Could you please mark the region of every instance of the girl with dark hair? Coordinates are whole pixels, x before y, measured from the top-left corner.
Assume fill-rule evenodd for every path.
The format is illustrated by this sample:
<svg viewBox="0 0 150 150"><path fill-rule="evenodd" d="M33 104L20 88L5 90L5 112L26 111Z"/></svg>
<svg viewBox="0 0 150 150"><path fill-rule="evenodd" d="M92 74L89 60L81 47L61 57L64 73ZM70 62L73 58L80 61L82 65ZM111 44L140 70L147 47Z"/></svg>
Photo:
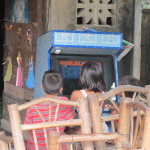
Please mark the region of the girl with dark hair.
<svg viewBox="0 0 150 150"><path fill-rule="evenodd" d="M80 76L79 81L82 88L82 90L77 90L73 91L73 93L71 95L70 99L74 101L78 99L83 97L87 97L88 95L97 94L102 94L103 91L105 91L105 87L106 88L104 80L102 67L100 63L94 61L90 61L90 62L85 63L82 68L80 74Z"/></svg>
<svg viewBox="0 0 150 150"><path fill-rule="evenodd" d="M105 90L106 86L105 85L103 74L102 66L101 63L93 61L91 61L84 64L81 70L80 75L79 81L82 88L82 90L77 90L73 91L71 95L70 100L74 101L80 98L87 97L88 95L97 94L102 94ZM103 129L106 134L108 132L108 128L106 124L104 122L103 127ZM100 105L100 111L102 111L102 109L103 101Z"/></svg>

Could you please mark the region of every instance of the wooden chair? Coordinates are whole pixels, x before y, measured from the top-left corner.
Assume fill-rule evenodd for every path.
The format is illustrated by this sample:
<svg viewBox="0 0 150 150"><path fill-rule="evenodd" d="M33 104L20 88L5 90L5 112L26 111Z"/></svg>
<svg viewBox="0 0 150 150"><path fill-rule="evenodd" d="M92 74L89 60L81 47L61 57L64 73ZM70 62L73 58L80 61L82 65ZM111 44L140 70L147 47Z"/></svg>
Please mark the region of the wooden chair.
<svg viewBox="0 0 150 150"><path fill-rule="evenodd" d="M97 103L98 101L95 96L88 97L90 104L89 102L91 118L92 119L93 133L91 134L70 135L64 135L59 137L57 143L62 142L67 142L88 141L94 141L94 144L95 150L104 150L108 149L105 144L102 143L102 141L113 140L115 141L115 145L109 148L112 150L149 150L150 146L149 139L150 141L150 110L148 107L141 103L137 102L132 102L132 98L125 98L121 101L120 108L119 107L120 113L118 118L119 120L119 127L117 132L107 133L102 133L102 121L104 120L98 119L101 117L97 117L99 111ZM132 124L133 109L137 110L134 110L135 118L133 123L134 127L135 128L132 128ZM55 148L52 150L56 150Z"/></svg>
<svg viewBox="0 0 150 150"><path fill-rule="evenodd" d="M11 136L7 136L5 133L5 131L1 131L0 134L0 150L12 150L13 142L13 138Z"/></svg>
<svg viewBox="0 0 150 150"><path fill-rule="evenodd" d="M23 135L23 131L28 131L32 130L34 137L34 141L36 149L37 150L38 150L38 146L36 138L36 133L35 135L36 129L40 129L42 128L44 133L47 149L53 150L53 144L52 144L57 136L57 135L54 136L46 134L46 130L47 128L51 128L63 126L74 126L76 125L81 126L81 133L84 134L90 134L91 132L91 128L89 112L88 107L88 101L85 99L81 99L77 101L74 102L70 101L60 100L52 98L43 97L43 98L33 100L27 103L19 105L18 104L14 104L8 105L8 109L10 118L11 125L13 138L15 150L25 150L25 145ZM34 106L41 103L45 103L44 102L52 103L52 102L57 104L55 115L54 119L55 118L57 117L57 114L59 107L60 104L74 106L78 107L80 119L76 119L64 121L60 121L46 122L45 123L43 119L43 123L31 124L24 124L21 122L20 111L24 110L30 107L30 106ZM88 142L84 141L82 145L84 150L94 150L93 147L93 142ZM50 139L52 140L48 142L48 137L52 138ZM37 113L41 116L39 111L37 109ZM50 111L52 109L49 109L49 114L51 114ZM58 146L57 144L57 148L58 150Z"/></svg>
<svg viewBox="0 0 150 150"><path fill-rule="evenodd" d="M126 98L124 93L123 100L122 98L121 102L119 110L119 114L114 117L110 116L105 120L97 116L101 116L99 108L99 102L107 99L121 92L130 91L134 92L135 93L143 93L147 95L147 100L150 100L149 97L149 91L150 93L149 87L144 88L131 86L120 86L100 96L94 95L88 96L87 101L88 99L90 111L92 130L93 131L91 134L69 135L62 135L64 136L57 137L56 143L63 142L71 142L94 141L94 149L97 150L106 150L107 148L104 142L104 141L109 140L114 140L116 145L110 148L112 150L112 148L116 150L133 150L137 149L142 150L149 150L150 145L148 141L150 140L150 131L149 127L150 121L150 110L148 107L141 103L137 102L134 101L134 98ZM107 133L103 133L102 128L102 121L112 121L117 119L119 119L119 125L118 132ZM57 150L57 149L54 145L53 150ZM135 96L137 94L133 94L135 98ZM132 118L135 117L135 119Z"/></svg>
<svg viewBox="0 0 150 150"><path fill-rule="evenodd" d="M102 118L98 116L101 116L99 109L99 102L107 99L121 92L130 91L138 93L143 93L147 95L147 100L149 105L150 96L149 92L150 94L149 86L145 88L129 86L122 86L116 88L97 97L96 95L89 96L87 99L81 99L75 102L71 102L61 101L54 99L46 98L34 100L28 103L20 105L14 104L8 106L9 111L13 137L14 139L15 150L25 150L25 148L22 131L29 130L33 130L34 133L36 129L38 129L42 127L44 131L47 128L53 127L66 126L81 125L81 134L73 135L58 135L54 134L45 136L45 140L50 135L49 145L47 141L48 148L51 150L58 150L58 143L73 142L83 142L83 150L105 150L106 146L104 141L109 140L115 140L115 148L118 150L137 149L137 147L141 146L141 149L149 150L150 145L148 141L150 140L149 134L150 130L149 128L150 118L150 113L149 108L142 104L138 102L134 102L133 99L124 97L124 100L121 101L119 113L118 115L111 116L107 118ZM59 105L60 104L70 105L79 107L79 113L80 119L58 122L58 121L43 123L41 124L25 125L21 123L20 118L19 111L23 110L31 106L40 103L44 102L55 102ZM113 121L117 119L119 119L119 127L118 132L107 133L103 133L102 126L102 121ZM136 144L143 138L141 145ZM132 119L135 115L137 119ZM133 108L138 110L134 111L133 112ZM128 135L131 130L132 134ZM92 142L92 141L94 141L94 147ZM91 130L91 125L92 127L92 133ZM134 124L136 124L134 129ZM91 117L91 122L90 120Z"/></svg>
<svg viewBox="0 0 150 150"><path fill-rule="evenodd" d="M147 106L142 103L139 103L139 100L137 99L137 95L141 94L141 93L146 95L146 100L143 102L147 101L147 105L149 105L150 101L150 86L146 86L145 88L127 85L123 85L125 86L120 86L105 93L99 96L94 95L88 97L90 110L91 118L92 119L93 133L100 133L98 132L102 131L102 126L100 125L102 121L111 121L112 131L114 134L115 132L114 121L119 119L119 130L118 128L119 133L124 134L124 129L122 128L128 129L128 133L130 131L130 137L129 135L130 143L130 148L137 148L137 144L139 139L136 139L137 133L139 133L138 138L141 136L141 133L143 129L143 127L141 127L141 130L140 127L141 123L144 118L143 115L148 117L147 118L148 120L149 110ZM119 111L118 115L113 115L106 117L98 118L97 120L97 116L100 115L99 107L98 102L100 102L109 99L119 93L122 93L123 97L122 99L127 99L129 104L127 105L131 107L130 108L127 113L127 108L124 108L124 111L121 105ZM133 96L134 97L130 98L125 97L125 92L128 92L126 91L133 92ZM123 102L120 104L124 107L126 107L123 100ZM100 147L100 145L101 144L97 143L97 147ZM142 126L145 126L144 125L144 119L143 121ZM128 142L127 138L125 142L128 143L129 141ZM127 120L127 123L124 123L125 120ZM136 109L138 110L136 111L132 111ZM125 133L125 134L129 134L127 133ZM144 136L146 136L145 133ZM130 124L130 129L129 127ZM121 146L123 145L118 145ZM142 114L142 118L141 116ZM139 123L140 120L140 124ZM135 128L135 132L134 130Z"/></svg>

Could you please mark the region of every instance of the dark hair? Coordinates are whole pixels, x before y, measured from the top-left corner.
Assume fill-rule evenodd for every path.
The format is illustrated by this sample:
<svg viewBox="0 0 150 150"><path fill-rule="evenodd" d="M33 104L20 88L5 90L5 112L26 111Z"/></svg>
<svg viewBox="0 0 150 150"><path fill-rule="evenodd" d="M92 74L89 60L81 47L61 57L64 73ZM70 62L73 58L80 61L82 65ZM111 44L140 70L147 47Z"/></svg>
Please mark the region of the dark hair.
<svg viewBox="0 0 150 150"><path fill-rule="evenodd" d="M61 74L57 71L53 70L48 70L50 71L46 71L43 76L42 83L43 88L46 93L49 94L53 95L59 92L59 91L63 86L63 78Z"/></svg>
<svg viewBox="0 0 150 150"><path fill-rule="evenodd" d="M90 62L85 63L82 67L80 74L80 78L79 80L81 87L88 90L89 91L100 92L104 91L106 87L105 84L104 80L102 67L100 63L94 61L90 61Z"/></svg>
<svg viewBox="0 0 150 150"><path fill-rule="evenodd" d="M123 77L122 77L119 82L119 85L127 85L140 86L141 85L140 80L139 80L132 76L128 75L127 75ZM133 98L133 92L125 92L125 94L126 96L131 98L132 96Z"/></svg>

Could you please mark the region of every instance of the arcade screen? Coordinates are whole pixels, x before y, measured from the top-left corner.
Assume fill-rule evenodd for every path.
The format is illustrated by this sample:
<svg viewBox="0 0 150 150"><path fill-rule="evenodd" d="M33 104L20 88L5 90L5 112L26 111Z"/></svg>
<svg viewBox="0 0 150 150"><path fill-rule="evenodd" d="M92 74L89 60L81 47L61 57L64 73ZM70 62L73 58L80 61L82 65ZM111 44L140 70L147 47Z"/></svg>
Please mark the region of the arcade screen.
<svg viewBox="0 0 150 150"><path fill-rule="evenodd" d="M78 79L79 77L80 72L82 65L86 62L84 61L69 61L61 60L59 63L60 67L60 71L65 79Z"/></svg>
<svg viewBox="0 0 150 150"><path fill-rule="evenodd" d="M59 60L59 69L64 79L63 95L68 96L66 97L70 98L70 96L73 90L77 90L81 89L79 82L80 71L83 64L87 62L88 61L79 61L63 60ZM103 67L102 63L103 64L102 62L97 62L100 63Z"/></svg>
<svg viewBox="0 0 150 150"><path fill-rule="evenodd" d="M69 97L73 90L76 90L81 89L81 88L79 84L79 77L81 68L84 63L86 63L86 61L78 61L64 60L60 60L59 63L59 69L62 75L63 75L64 81L63 95L65 95Z"/></svg>

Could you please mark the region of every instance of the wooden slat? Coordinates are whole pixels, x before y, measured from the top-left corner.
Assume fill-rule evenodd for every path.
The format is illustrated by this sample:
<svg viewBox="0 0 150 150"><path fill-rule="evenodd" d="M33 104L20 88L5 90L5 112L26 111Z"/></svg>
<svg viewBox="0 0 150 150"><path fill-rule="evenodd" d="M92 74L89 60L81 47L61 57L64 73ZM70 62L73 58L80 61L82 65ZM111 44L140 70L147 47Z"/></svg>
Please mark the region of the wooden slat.
<svg viewBox="0 0 150 150"><path fill-rule="evenodd" d="M115 130L115 127L113 119L111 122L112 131L114 134Z"/></svg>
<svg viewBox="0 0 150 150"><path fill-rule="evenodd" d="M32 100L31 101L24 104L18 106L18 110L21 111L28 108L28 107L32 107L30 106L35 105L46 102L53 102L65 105L75 106L78 107L79 106L79 102L77 101L69 101L52 98L45 97L41 98Z"/></svg>
<svg viewBox="0 0 150 150"><path fill-rule="evenodd" d="M45 121L40 111L38 110L36 106L34 106L35 109L42 121L45 122Z"/></svg>
<svg viewBox="0 0 150 150"><path fill-rule="evenodd" d="M49 123L49 122L42 123L32 124L23 124L22 123L21 128L23 131L36 129L49 128L57 127L58 125L58 127L63 126L72 126L81 125L83 121L80 119L75 119L73 120L59 121L54 121Z"/></svg>
<svg viewBox="0 0 150 150"><path fill-rule="evenodd" d="M112 99L109 99L109 100L118 112L119 112L119 108L116 104Z"/></svg>
<svg viewBox="0 0 150 150"><path fill-rule="evenodd" d="M8 105L8 107L10 119L12 131L12 133L14 140L15 149L17 150L22 149L20 150L25 150L24 140L23 138L23 134L21 128L21 124L20 115L18 109L18 104L10 104L12 105Z"/></svg>
<svg viewBox="0 0 150 150"><path fill-rule="evenodd" d="M91 129L91 122L90 118L91 120L89 113L89 109L88 102L86 98L81 98L83 99L79 99L79 104L80 102L79 109L79 116L82 120L81 129L82 134L90 134L92 132ZM93 143L94 142L83 142L82 145L83 149L88 150L94 150Z"/></svg>
<svg viewBox="0 0 150 150"><path fill-rule="evenodd" d="M108 99L113 96L119 93L124 92L130 91L131 92L146 93L144 94L148 93L148 89L146 89L142 87L133 86L129 85L122 85L124 86L119 86L113 89L112 89L109 91L105 93L100 95L99 97L99 101L102 101Z"/></svg>
<svg viewBox="0 0 150 150"><path fill-rule="evenodd" d="M58 113L59 108L59 104L57 104L55 112L54 121L56 121ZM59 132L59 128L57 126L56 128L57 132Z"/></svg>
<svg viewBox="0 0 150 150"><path fill-rule="evenodd" d="M145 119L145 115L144 118L141 123L139 131L137 137L135 145L135 148L138 148L139 141L142 136L144 127ZM141 145L140 144L140 146L141 146Z"/></svg>
<svg viewBox="0 0 150 150"><path fill-rule="evenodd" d="M137 94L137 92L134 92L132 99L132 101L136 101L135 100Z"/></svg>
<svg viewBox="0 0 150 150"><path fill-rule="evenodd" d="M130 144L134 143L133 142L133 130L134 122L133 109L131 109L131 121L130 134Z"/></svg>
<svg viewBox="0 0 150 150"><path fill-rule="evenodd" d="M48 116L49 120L50 123L51 120L51 115L52 111L51 108L51 102L49 102L49 118Z"/></svg>
<svg viewBox="0 0 150 150"><path fill-rule="evenodd" d="M92 133L96 134L97 133L103 133L103 128L101 119L101 115L100 110L101 112L99 105L98 96L96 95L89 95L87 99L89 103L89 109L91 118L92 128ZM105 150L106 148L105 142L103 141L96 141L95 143L94 141L95 150L99 150L101 146L101 149Z"/></svg>
<svg viewBox="0 0 150 150"><path fill-rule="evenodd" d="M139 129L139 125L141 125L139 123L140 117L139 113L140 115L140 110L138 108L138 114L136 119L136 123L134 133L133 142L133 146L132 144L133 148L137 148L134 146L136 146L136 142Z"/></svg>
<svg viewBox="0 0 150 150"><path fill-rule="evenodd" d="M69 135L65 135L61 136L58 140L58 142L77 142L82 141L80 142L85 141L96 141L103 140L101 141L108 140L113 140L117 139L119 135L116 133L104 133L102 134L83 134Z"/></svg>
<svg viewBox="0 0 150 150"><path fill-rule="evenodd" d="M33 136L35 147L36 150L38 150L38 144L36 135L36 131L34 130L32 130Z"/></svg>

